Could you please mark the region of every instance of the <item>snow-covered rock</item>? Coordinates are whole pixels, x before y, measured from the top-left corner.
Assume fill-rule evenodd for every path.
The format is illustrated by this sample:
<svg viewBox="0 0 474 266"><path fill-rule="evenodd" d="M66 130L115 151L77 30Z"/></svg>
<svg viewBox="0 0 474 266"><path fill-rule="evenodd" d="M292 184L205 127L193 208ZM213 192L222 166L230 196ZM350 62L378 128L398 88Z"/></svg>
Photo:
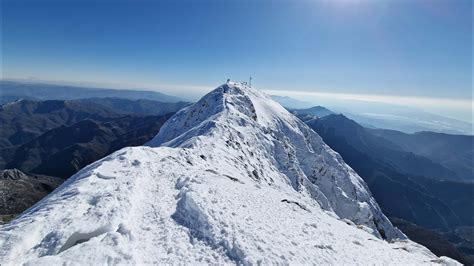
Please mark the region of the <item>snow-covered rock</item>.
<svg viewBox="0 0 474 266"><path fill-rule="evenodd" d="M262 92L237 83L230 82L219 87L202 98L199 102L180 111L165 124L155 138L146 146L123 149L83 169L51 194L12 222L0 228L0 265L25 263L30 265L81 264L156 264L227 263L250 264L267 263L322 264L457 264L453 260L444 257L438 258L425 248L407 239L383 214L362 179L313 131Z"/></svg>

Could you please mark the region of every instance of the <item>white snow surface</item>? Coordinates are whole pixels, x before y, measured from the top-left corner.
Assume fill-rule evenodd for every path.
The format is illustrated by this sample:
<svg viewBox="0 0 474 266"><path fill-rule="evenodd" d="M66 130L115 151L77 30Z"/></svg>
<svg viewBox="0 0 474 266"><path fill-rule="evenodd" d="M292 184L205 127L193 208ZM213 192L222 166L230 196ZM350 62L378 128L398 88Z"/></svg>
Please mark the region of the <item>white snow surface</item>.
<svg viewBox="0 0 474 266"><path fill-rule="evenodd" d="M434 256L429 250L407 239L383 214L363 181L317 134L262 92L239 83L229 82L212 91L195 104L178 112L162 128L158 134L147 146L126 148L88 166L67 180L62 186L10 223L0 228L0 265L25 265L180 264L336 264L341 265L366 264L458 264L452 259Z"/></svg>

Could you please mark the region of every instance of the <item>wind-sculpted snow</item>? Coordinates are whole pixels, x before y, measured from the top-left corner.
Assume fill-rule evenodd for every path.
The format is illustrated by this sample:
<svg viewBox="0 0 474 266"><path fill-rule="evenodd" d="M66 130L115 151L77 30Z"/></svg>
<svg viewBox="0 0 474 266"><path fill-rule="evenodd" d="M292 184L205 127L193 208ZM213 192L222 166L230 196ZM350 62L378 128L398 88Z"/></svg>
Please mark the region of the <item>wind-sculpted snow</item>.
<svg viewBox="0 0 474 266"><path fill-rule="evenodd" d="M27 263L31 265L60 264L185 264L204 263L235 264L282 263L305 264L447 264L455 262L447 258L438 258L425 248L410 241L387 220L370 194L365 184L357 174L309 128L268 97L257 90L235 83L228 83L211 92L195 104L179 112L167 122L147 147L125 148L83 169L50 195L9 224L0 228L0 265Z"/></svg>
<svg viewBox="0 0 474 266"><path fill-rule="evenodd" d="M339 217L351 220L359 225L363 225L376 236L390 239L406 237L394 227L382 213L370 194L367 187L360 177L348 166L344 163L340 156L329 148L317 134L266 95L256 90L233 83L223 85L201 99L198 103L180 112L169 121L149 145L153 146L186 147L202 150L211 144L214 148L208 154L216 154L216 149L231 150L234 155L245 158L242 171L247 173L257 183L264 182L271 186L280 187L289 184L297 191L308 194L325 210L334 211ZM235 168L242 165L236 162ZM200 141L194 140L200 137Z"/></svg>

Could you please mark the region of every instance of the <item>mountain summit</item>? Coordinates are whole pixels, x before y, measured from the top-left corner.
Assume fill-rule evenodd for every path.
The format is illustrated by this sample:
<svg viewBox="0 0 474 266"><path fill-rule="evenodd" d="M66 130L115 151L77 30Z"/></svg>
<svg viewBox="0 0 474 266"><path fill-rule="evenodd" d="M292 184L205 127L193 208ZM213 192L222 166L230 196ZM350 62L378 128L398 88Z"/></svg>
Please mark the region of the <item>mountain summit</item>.
<svg viewBox="0 0 474 266"><path fill-rule="evenodd" d="M362 179L307 126L262 92L239 83L229 82L212 91L196 103L178 112L165 123L155 138L143 147L125 148L83 169L48 196L9 224L0 228L0 264L62 264L66 262L81 264L233 263L242 264L273 263L318 264L352 264L383 263L414 264L428 263L456 264L452 259L437 257L425 248L410 241L384 216Z"/></svg>

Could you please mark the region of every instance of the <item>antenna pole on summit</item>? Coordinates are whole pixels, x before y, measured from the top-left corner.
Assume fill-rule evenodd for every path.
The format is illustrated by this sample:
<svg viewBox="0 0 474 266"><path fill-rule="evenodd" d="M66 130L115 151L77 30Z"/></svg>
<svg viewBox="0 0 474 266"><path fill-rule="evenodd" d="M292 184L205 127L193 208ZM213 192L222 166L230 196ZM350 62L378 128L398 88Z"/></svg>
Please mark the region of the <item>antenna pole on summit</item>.
<svg viewBox="0 0 474 266"><path fill-rule="evenodd" d="M251 86L252 82L252 77L250 77L249 80L249 86Z"/></svg>

